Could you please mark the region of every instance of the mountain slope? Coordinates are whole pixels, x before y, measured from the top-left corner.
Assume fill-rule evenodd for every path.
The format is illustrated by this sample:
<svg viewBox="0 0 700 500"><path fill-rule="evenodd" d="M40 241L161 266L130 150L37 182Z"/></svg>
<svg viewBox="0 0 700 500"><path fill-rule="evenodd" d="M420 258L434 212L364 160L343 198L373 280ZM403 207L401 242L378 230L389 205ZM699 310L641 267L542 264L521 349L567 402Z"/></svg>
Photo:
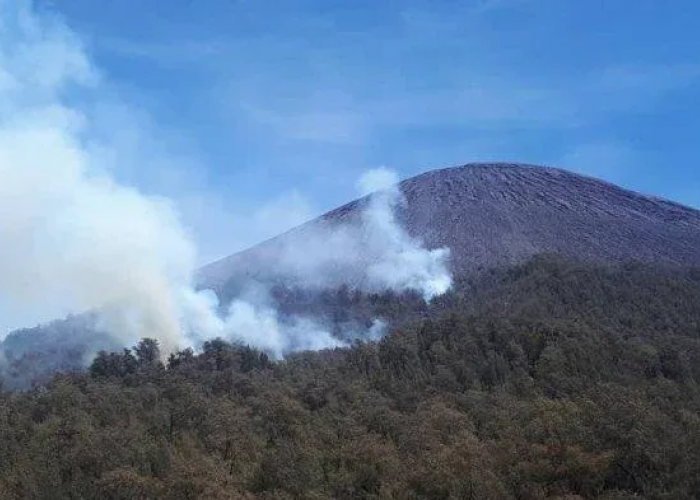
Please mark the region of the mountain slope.
<svg viewBox="0 0 700 500"><path fill-rule="evenodd" d="M521 262L535 254L551 252L574 258L607 262L634 260L694 265L700 263L700 212L672 202L635 193L602 181L553 168L511 164L470 164L465 166L431 171L403 181L399 184L406 202L398 211L397 217L409 235L423 241L428 248L448 247L451 251L453 271L458 275L496 266ZM200 286L219 290L234 282L253 278L264 281L270 278L269 270L284 249L314 237L319 229L356 222L368 199L363 197L273 239L204 267L199 274ZM359 281L361 276L346 276L349 283Z"/></svg>
<svg viewBox="0 0 700 500"><path fill-rule="evenodd" d="M540 253L552 253L576 260L610 263L633 260L689 266L700 265L700 212L674 203L634 193L604 182L552 168L499 164L488 164L435 170L404 181L399 185L406 202L398 208L397 218L409 235L423 241L428 248L449 247L455 280L472 302L482 294L463 285L484 270L521 263ZM367 273L368 255L356 260L354 267L345 267L324 290L295 288L299 283L283 273L290 270L280 264L280 254L300 246L302 255L309 259L333 253L324 237L339 226L362 225L364 208L370 206L366 196L268 241L203 268L199 274L199 287L215 289L223 303L229 302L251 280L283 285L269 287L274 304L282 315L311 316L331 332L343 325L370 325L374 318L386 320L389 325L422 317L427 306L419 295L379 296L356 292L336 285L358 285ZM79 368L99 349L116 347L110 337L96 330L94 324L74 318L31 329L11 333L0 345L0 377L7 386L26 386L33 377L44 377L58 370ZM362 244L353 244L349 253L365 250ZM502 307L503 300L492 300L496 307ZM309 258L305 250L314 250Z"/></svg>

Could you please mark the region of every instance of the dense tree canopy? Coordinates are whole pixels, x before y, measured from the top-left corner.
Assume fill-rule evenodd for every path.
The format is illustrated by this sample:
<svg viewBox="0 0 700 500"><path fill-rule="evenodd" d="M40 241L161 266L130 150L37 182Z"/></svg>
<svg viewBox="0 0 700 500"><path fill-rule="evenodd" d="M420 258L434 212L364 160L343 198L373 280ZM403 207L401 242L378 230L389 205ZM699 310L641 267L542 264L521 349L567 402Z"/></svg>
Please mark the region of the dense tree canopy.
<svg viewBox="0 0 700 500"><path fill-rule="evenodd" d="M340 314L344 301L356 308L381 307L393 328L381 342L359 342L349 349L297 354L277 363L253 349L216 339L205 344L200 352L182 351L161 363L157 343L146 338L132 349L97 355L88 372L55 376L51 382L23 392L0 391L0 499L325 499L590 499L611 500L700 498L700 272L694 269L662 268L634 264L606 267L541 256L524 265L460 280L453 291L410 315L404 312L415 297L358 296L346 290L327 303L326 314Z"/></svg>

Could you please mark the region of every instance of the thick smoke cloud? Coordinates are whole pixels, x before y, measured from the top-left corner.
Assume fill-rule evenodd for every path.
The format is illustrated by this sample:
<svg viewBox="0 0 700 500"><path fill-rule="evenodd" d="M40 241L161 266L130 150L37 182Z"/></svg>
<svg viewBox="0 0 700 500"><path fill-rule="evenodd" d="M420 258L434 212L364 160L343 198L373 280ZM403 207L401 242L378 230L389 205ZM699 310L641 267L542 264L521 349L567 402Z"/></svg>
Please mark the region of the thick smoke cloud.
<svg viewBox="0 0 700 500"><path fill-rule="evenodd" d="M90 123L88 115L80 106L67 104L77 88L99 91L99 77L90 64L80 43L64 25L51 17L34 15L30 4L22 2L1 2L0 71L0 199L3 206L0 212L0 296L5 309L33 307L45 315L102 308L104 325L112 334L125 341L145 332L158 337L168 350L184 343L178 320L178 296L189 281L189 272L194 261L194 246L179 223L173 207L165 200L145 196L132 188L120 185L103 170L101 158L108 146L89 141Z"/></svg>
<svg viewBox="0 0 700 500"><path fill-rule="evenodd" d="M383 167L367 171L358 181L358 193L363 197L361 210L355 211L351 217L336 217L300 227L281 238L267 243L260 252L268 261L276 263L272 269L265 265L261 266L263 274L255 278L262 281L282 280L300 287L321 289L336 287L344 284L360 290L372 292L390 290L397 292L412 290L420 292L427 301L446 292L452 283L449 267L449 249L443 248L429 250L419 241L409 236L397 220L397 212L405 202L398 183L398 176L392 171ZM218 277L230 275L226 260L205 268L200 279L202 283L216 283Z"/></svg>
<svg viewBox="0 0 700 500"><path fill-rule="evenodd" d="M71 312L99 311L100 327L123 346L145 336L158 338L165 354L217 336L240 340L279 356L294 350L334 347L344 344L309 318L281 318L263 290L250 290L234 299L222 316L217 295L192 287L197 248L180 221L175 207L167 199L144 195L135 188L120 184L104 165L118 163L119 147L91 139L92 122L88 104L76 99L76 89L99 95L102 83L79 40L58 20L33 13L28 2L0 3L0 235L0 302L6 310L34 308L44 320ZM288 248L278 261L281 269L293 269L300 282L309 286L333 286L352 270L365 269L365 288L398 290L417 289L427 300L450 287L446 249L428 251L404 233L395 219L395 208L402 202L394 174L384 169L369 172L360 181L362 193L374 192L359 222L328 229L322 236L323 249ZM384 327L378 321L366 335L378 339Z"/></svg>
<svg viewBox="0 0 700 500"><path fill-rule="evenodd" d="M396 220L395 210L404 200L398 186L398 176L386 167L366 171L358 181L359 194L369 197L359 219L327 226L321 225L292 238L280 248L276 248L271 259L275 272L303 288L331 288L355 279L353 285L363 290L400 292L411 290L420 292L427 301L446 292L452 283L448 265L449 251L445 249L428 250L407 234ZM220 336L238 339L279 356L294 350L329 348L344 345L344 341L335 338L311 318L290 318L281 321L263 285L259 283L253 289L247 288L244 295L232 301L224 318L212 313L220 307L214 292L204 291L193 295L190 305L196 304L195 310L186 316L197 319L191 330L207 337ZM343 339L361 338L375 340L382 337L385 327L382 321L376 320L368 330L343 332Z"/></svg>
<svg viewBox="0 0 700 500"><path fill-rule="evenodd" d="M234 299L228 306L227 313L223 316L216 313L220 305L217 297L212 291L201 291L191 294L185 306L187 313L185 317L192 336L199 341L217 337L232 339L262 349L277 359L287 353L302 350L317 350L344 346L345 342L332 336L326 329L310 318L296 317L281 319L278 313L272 305L264 290L258 290L253 294L248 294L243 298Z"/></svg>
<svg viewBox="0 0 700 500"><path fill-rule="evenodd" d="M405 202L398 186L398 178L395 173L382 167L365 173L360 179L359 185L364 194L370 195L370 206L362 213L368 235L370 253L377 256L367 269L368 282L377 286L397 291L410 289L420 291L427 300L444 293L450 288L452 281L448 266L449 249L443 248L432 250L425 249L421 243L411 238L401 227L396 218L396 207Z"/></svg>

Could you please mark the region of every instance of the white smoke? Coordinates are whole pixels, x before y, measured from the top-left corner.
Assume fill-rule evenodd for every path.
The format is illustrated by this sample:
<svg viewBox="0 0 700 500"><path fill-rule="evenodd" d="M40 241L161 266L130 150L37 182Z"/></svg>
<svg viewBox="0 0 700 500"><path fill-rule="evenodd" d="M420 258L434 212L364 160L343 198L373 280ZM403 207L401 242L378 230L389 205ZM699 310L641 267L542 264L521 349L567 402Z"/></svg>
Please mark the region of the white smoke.
<svg viewBox="0 0 700 500"><path fill-rule="evenodd" d="M197 252L171 201L146 195L116 181L104 165L118 163L121 153L117 146L91 139L92 124L90 111L74 97L76 87L100 93L100 77L91 64L78 38L59 20L32 12L31 3L19 1L11 3L0 0L0 240L0 304L11 310L30 307L43 312L43 320L73 312L100 310L102 327L125 346L144 336L158 338L165 354L216 336L243 341L278 356L294 350L336 347L344 344L309 318L281 318L262 292L236 298L221 317L217 295L192 288ZM325 272L332 267L340 279L351 269L365 268L368 288L397 290L416 289L428 299L447 290L450 285L446 250L427 250L405 234L393 215L401 199L395 176L384 168L367 173L360 181L363 192L382 190L372 195L360 225L353 224L332 228L315 239L313 252L305 244L284 253L279 260L280 268L293 268L305 285L333 286ZM368 334L378 339L384 326L377 321Z"/></svg>
<svg viewBox="0 0 700 500"><path fill-rule="evenodd" d="M290 352L302 350L317 350L345 346L345 342L335 338L325 329L309 318L297 317L281 320L277 311L266 300L259 298L251 300L236 299L231 302L224 317L215 314L219 304L216 295L208 291L203 291L192 295L187 305L190 313L187 317L192 334L200 341L217 337L232 339L263 350L278 359Z"/></svg>
<svg viewBox="0 0 700 500"><path fill-rule="evenodd" d="M103 308L105 325L115 336L126 341L143 333L158 337L168 351L186 343L180 332L177 306L181 290L189 284L189 273L194 261L194 247L179 222L172 206L167 200L148 197L129 187L120 185L104 171L98 151L103 152L109 147L89 141L90 119L78 105L67 105L76 88L99 89L99 79L78 39L58 20L46 15L35 15L27 2L0 2L0 195L0 276L0 298L5 309L34 307L48 314Z"/></svg>
<svg viewBox="0 0 700 500"><path fill-rule="evenodd" d="M377 256L366 270L369 283L391 290L413 290L420 291L426 300L445 293L451 286L452 280L448 265L449 249L445 248L430 250L424 248L420 242L413 239L404 231L396 219L396 208L405 201L398 186L398 175L383 167L365 173L358 183L364 194L370 194L370 206L363 212L370 253Z"/></svg>
<svg viewBox="0 0 700 500"><path fill-rule="evenodd" d="M409 236L397 220L396 212L405 202L395 172L382 167L365 172L358 181L358 192L367 198L358 218L322 221L313 225L301 227L281 239L264 246L259 252L275 263L270 276L279 275L301 287L322 289L347 284L364 291L376 292L390 290L396 292L411 290L418 291L427 300L444 293L451 287L452 281L449 265L449 248L428 249L419 241ZM227 269L213 265L208 272L212 276L229 274ZM204 283L210 281L205 274Z"/></svg>
<svg viewBox="0 0 700 500"><path fill-rule="evenodd" d="M396 209L404 200L398 185L398 177L395 172L383 167L365 172L358 181L359 193L369 197L368 205L362 210L360 220L313 228L312 232L306 231L303 238L293 238L274 254L274 266L276 270L294 278L304 287L330 288L343 283L350 277L359 273L363 277L355 284L364 290L419 291L427 301L447 291L453 283L448 265L449 249L429 250L406 233L396 219ZM196 321L191 330L207 337L219 336L236 339L265 350L278 357L289 351L311 349L315 350L346 345L309 318L293 318L285 322L280 320L264 289L257 289L254 294L249 290L244 300L236 299L230 305L224 319L213 313L220 306L214 292L205 291L194 294L188 305L197 307L188 316ZM369 329L344 333L344 338L353 339L379 340L384 334L387 325L377 318Z"/></svg>

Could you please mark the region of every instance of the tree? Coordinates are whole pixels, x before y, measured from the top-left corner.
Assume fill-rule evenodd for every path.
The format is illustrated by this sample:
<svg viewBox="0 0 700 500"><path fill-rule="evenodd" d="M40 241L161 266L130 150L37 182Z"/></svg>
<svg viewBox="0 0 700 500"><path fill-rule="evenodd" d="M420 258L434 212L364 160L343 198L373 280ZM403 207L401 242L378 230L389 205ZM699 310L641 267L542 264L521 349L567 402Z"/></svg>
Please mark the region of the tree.
<svg viewBox="0 0 700 500"><path fill-rule="evenodd" d="M144 366L154 365L160 361L160 349L158 341L156 339L148 338L144 338L133 348L139 365Z"/></svg>

